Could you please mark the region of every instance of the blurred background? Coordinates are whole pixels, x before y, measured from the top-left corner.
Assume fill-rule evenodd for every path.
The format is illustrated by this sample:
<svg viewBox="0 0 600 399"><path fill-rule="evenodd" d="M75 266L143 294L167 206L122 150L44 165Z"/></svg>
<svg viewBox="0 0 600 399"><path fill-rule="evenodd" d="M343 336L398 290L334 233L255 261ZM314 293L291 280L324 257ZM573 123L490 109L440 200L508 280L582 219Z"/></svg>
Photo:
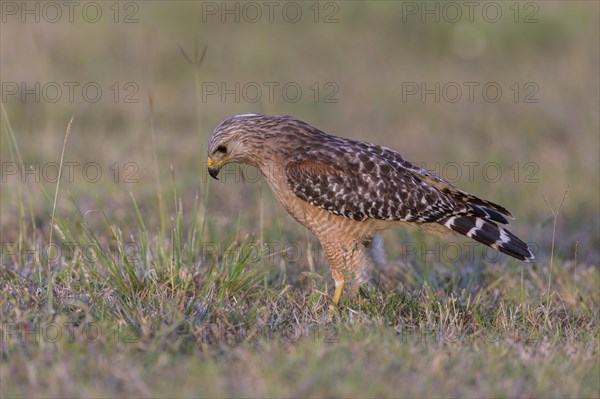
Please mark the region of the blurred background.
<svg viewBox="0 0 600 399"><path fill-rule="evenodd" d="M560 257L598 264L600 259L599 116L599 3L584 1L520 2L192 2L144 2L25 2L3 2L1 32L2 130L1 141L2 175L0 242L13 242L25 230L47 236L58 164L68 121L74 116L57 203L57 216L76 219L81 211L92 225L99 209L126 234L133 234L134 196L150 232L160 228L159 196L163 197L164 223L171 224L176 200L180 196L187 223L195 203L207 206L208 239L226 242L245 235L287 241L305 239L306 234L274 200L254 171L233 166L219 182L209 180L206 171L206 141L221 119L240 113L290 114L331 134L374 142L395 149L417 165L431 169L463 189L508 207L517 218L511 231L538 246L540 259L547 259L551 245L553 214L546 202L556 211L568 187L568 194L559 215L556 235L557 251ZM392 256L399 241L406 238L402 231L385 233Z"/></svg>

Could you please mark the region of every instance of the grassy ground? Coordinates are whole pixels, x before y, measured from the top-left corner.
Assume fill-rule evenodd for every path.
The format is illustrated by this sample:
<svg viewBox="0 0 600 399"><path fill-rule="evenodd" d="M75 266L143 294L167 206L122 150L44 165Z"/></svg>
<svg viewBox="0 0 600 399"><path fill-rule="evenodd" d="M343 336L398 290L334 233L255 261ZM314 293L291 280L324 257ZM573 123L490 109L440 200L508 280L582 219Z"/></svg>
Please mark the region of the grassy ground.
<svg viewBox="0 0 600 399"><path fill-rule="evenodd" d="M221 19L200 3L122 2L117 22L109 3L102 3L105 18L94 24L75 15L75 22L23 22L9 13L1 29L2 145L0 308L0 397L197 397L243 396L272 397L600 397L599 329L600 277L599 99L598 3L588 2L500 3L504 17L495 24L475 13L475 22L422 21L411 6L423 3L353 2L320 3L317 17L312 3L298 3L305 16L293 24L278 16L255 23ZM387 231L378 250L378 266L372 271L373 285L353 301L345 296L338 311L331 308L332 283L328 265L317 240L288 217L253 170L231 167L221 183L207 178L204 149L211 131L221 118L241 112L289 113L331 133L376 142L397 149L409 159L441 174L462 188L506 206L518 217L511 229L534 246L539 262L527 266L456 237L437 238L403 230ZM465 82L495 83L504 93L497 103L484 99L478 91L473 100L448 101L451 94L407 96L407 88L436 85L466 88ZM244 95L209 95L207 87L295 83L305 94L295 103L279 92L252 102ZM39 95L10 94L14 87L38 83L97 83L104 95L94 103L75 90L73 101L40 88ZM65 134L71 114L75 117L65 143ZM137 23L123 23L131 11ZM62 164L60 185L54 177ZM538 22L523 23L528 15Z"/></svg>

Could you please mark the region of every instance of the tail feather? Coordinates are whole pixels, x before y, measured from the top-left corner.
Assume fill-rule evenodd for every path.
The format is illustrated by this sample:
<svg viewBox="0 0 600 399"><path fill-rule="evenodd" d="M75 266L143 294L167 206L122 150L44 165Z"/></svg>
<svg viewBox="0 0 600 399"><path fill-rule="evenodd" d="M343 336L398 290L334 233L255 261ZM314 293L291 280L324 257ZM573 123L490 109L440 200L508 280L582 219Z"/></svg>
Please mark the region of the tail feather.
<svg viewBox="0 0 600 399"><path fill-rule="evenodd" d="M472 204L469 205L474 215L480 217L504 224L508 224L508 220L500 213L495 210Z"/></svg>
<svg viewBox="0 0 600 399"><path fill-rule="evenodd" d="M508 255L525 262L530 262L535 259L534 255L529 249L526 243L507 230L497 225L494 221L506 223L506 219L493 214L489 214L490 209L485 209L486 216L481 217L464 215L455 215L442 220L438 222L448 228ZM473 212L477 215L477 210Z"/></svg>

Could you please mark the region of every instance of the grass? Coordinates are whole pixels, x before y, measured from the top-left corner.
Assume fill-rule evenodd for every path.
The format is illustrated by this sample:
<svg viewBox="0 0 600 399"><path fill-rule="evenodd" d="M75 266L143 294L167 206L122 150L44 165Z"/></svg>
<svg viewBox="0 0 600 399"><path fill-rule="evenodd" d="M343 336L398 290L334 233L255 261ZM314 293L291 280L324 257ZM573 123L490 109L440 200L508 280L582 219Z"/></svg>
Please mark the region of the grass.
<svg viewBox="0 0 600 399"><path fill-rule="evenodd" d="M457 55L457 24L401 24L392 3L340 3L339 23L327 25L303 21L291 27L274 24L197 24L193 2L166 12L159 2L140 3L140 24L36 25L25 35L21 25L3 24L2 38L11 37L15 44L2 43L3 82L23 76L50 81L65 72L69 81L101 80L106 74L118 76L122 88L130 79L140 86L139 103L2 102L1 142L2 165L58 164L59 180L8 175L1 189L0 346L0 397L14 397L585 397L600 398L599 326L600 236L598 229L598 65L596 4L540 3L539 24L469 24L488 52L469 61ZM486 179L477 168L474 180L463 175L457 186L504 205L518 216L512 231L535 244L539 261L528 266L454 237L434 238L419 232L388 231L383 234L385 249L372 273L373 287L363 290L355 302L344 296L337 312L330 307L333 284L323 252L315 238L288 217L253 171L231 168L224 183L207 178L204 151L210 131L222 117L241 112L290 113L335 134L383 143L425 163L495 162L504 172L500 180ZM513 82L536 81L540 103L402 103L398 93L402 81L471 81L498 81L506 91ZM288 81L297 79L310 94L297 103L203 101L202 82ZM339 103L314 102L308 87L316 81L337 83ZM104 178L91 184L76 167L73 180L67 166L74 161L100 164ZM63 44L68 36L69 47L52 47L44 38ZM126 163L133 162L138 171L129 177ZM145 51L124 52L116 43Z"/></svg>
<svg viewBox="0 0 600 399"><path fill-rule="evenodd" d="M345 297L338 312L331 309L320 276L327 276L327 268L321 263L316 274L289 272L290 285L278 283L258 245L250 239L231 243L222 253L203 258L197 241L203 216L195 210L186 216L174 192L171 225L165 236L149 231L134 199L129 209L137 215L137 225L130 239L104 214L101 228L92 228L83 213L75 220L57 219L56 235L73 250L49 266L51 279L36 280L34 273L38 266L32 258L14 262L29 268L4 268L1 302L3 324L2 397L59 396L379 396L467 396L530 397L598 397L598 287L600 279L597 268L557 261L552 275L549 262L528 266L503 263L479 273L463 270L449 275L421 264L411 265L415 279L396 289L382 281L355 302ZM109 236L108 247L101 241Z"/></svg>

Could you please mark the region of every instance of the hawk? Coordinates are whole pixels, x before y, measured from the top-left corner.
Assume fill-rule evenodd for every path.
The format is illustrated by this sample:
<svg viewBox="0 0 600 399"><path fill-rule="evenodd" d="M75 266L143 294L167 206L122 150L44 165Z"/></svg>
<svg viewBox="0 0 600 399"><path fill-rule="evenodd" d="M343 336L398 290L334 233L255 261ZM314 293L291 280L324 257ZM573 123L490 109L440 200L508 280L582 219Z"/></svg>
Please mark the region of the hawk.
<svg viewBox="0 0 600 399"><path fill-rule="evenodd" d="M208 170L211 177L217 178L220 168L227 163L243 163L259 169L277 199L293 218L313 232L322 245L331 267L335 288L333 303L337 305L347 282L351 282L353 295L366 279L366 272L373 263L367 247L376 232L393 227L410 226L437 233L454 232L468 237L522 261L529 262L535 258L526 243L499 225L508 223L507 217L512 217L511 213L502 206L466 193L429 171L416 166L391 149L370 143L329 135L306 123L289 116L271 116L256 114L243 114L224 119L215 129L208 144Z"/></svg>

